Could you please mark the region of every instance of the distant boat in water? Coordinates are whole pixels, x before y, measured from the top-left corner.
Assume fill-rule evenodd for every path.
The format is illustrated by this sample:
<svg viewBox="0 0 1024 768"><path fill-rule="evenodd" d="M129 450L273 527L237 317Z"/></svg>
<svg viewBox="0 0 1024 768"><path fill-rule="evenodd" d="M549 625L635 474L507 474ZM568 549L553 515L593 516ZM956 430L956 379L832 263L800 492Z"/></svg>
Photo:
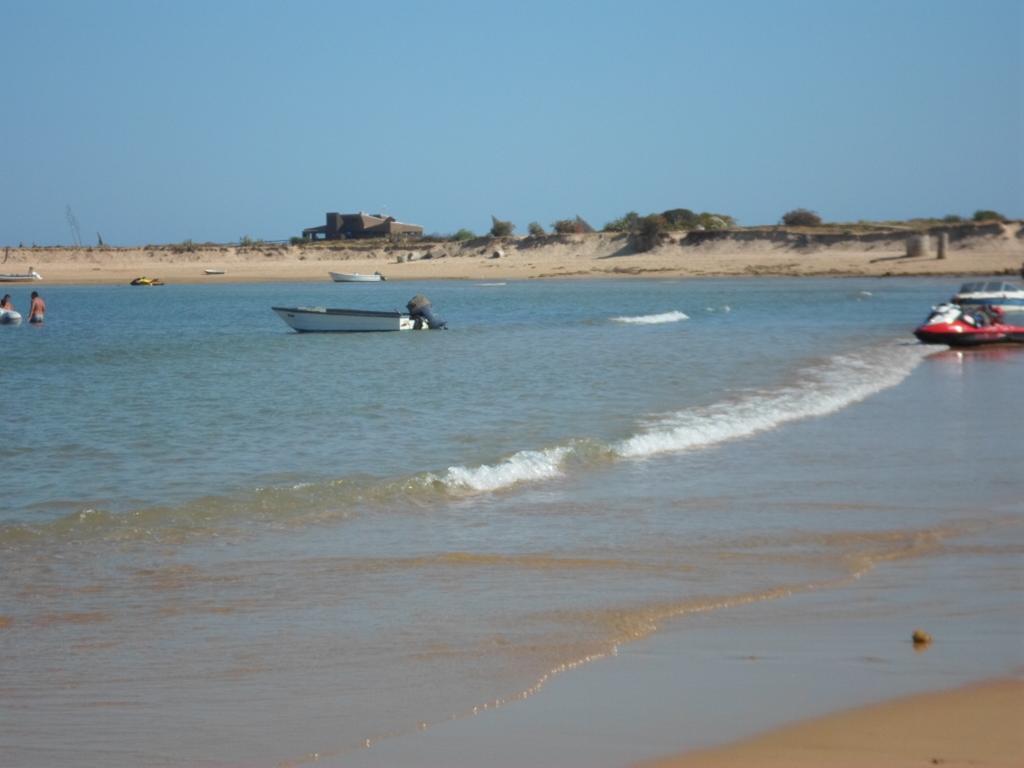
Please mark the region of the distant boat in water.
<svg viewBox="0 0 1024 768"><path fill-rule="evenodd" d="M356 282L360 283L367 282L380 282L386 279L381 273L377 272L370 274L346 273L328 272L334 282Z"/></svg>
<svg viewBox="0 0 1024 768"><path fill-rule="evenodd" d="M1024 312L1024 290L1012 283L1001 281L981 281L964 283L952 299L952 303L969 308L997 307L1005 312Z"/></svg>
<svg viewBox="0 0 1024 768"><path fill-rule="evenodd" d="M0 282L28 282L42 279L41 275L31 267L30 267L27 273L16 273L0 274Z"/></svg>

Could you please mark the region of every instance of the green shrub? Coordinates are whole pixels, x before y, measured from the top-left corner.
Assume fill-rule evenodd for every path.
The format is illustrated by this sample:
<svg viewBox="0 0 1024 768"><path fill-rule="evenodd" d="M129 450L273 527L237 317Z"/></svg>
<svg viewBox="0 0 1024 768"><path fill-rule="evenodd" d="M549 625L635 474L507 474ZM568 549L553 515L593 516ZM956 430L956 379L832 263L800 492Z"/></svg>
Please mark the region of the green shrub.
<svg viewBox="0 0 1024 768"><path fill-rule="evenodd" d="M704 212L699 215L698 220L699 224L708 230L713 230L726 229L735 226L736 222L734 218L728 215L709 212Z"/></svg>
<svg viewBox="0 0 1024 768"><path fill-rule="evenodd" d="M640 224L640 217L637 212L633 211L627 213L622 217L607 223L604 227L604 231L611 232L625 232L634 233L638 231Z"/></svg>
<svg viewBox="0 0 1024 768"><path fill-rule="evenodd" d="M560 234L574 234L577 230L576 222L572 219L562 219L552 223L551 227L554 232Z"/></svg>
<svg viewBox="0 0 1024 768"><path fill-rule="evenodd" d="M803 208L800 208L789 211L783 215L781 220L783 225L788 226L820 226L822 223L822 219L816 212Z"/></svg>
<svg viewBox="0 0 1024 768"><path fill-rule="evenodd" d="M1005 221L1005 217L1001 214L992 210L976 210L972 218L974 222L995 221Z"/></svg>
<svg viewBox="0 0 1024 768"><path fill-rule="evenodd" d="M948 214L941 219L945 223L959 223L963 221L963 219L960 215L954 214Z"/></svg>
<svg viewBox="0 0 1024 768"><path fill-rule="evenodd" d="M498 220L495 216L492 215L492 226L490 232L491 236L496 237L503 237L510 236L514 230L514 226L511 222Z"/></svg>
<svg viewBox="0 0 1024 768"><path fill-rule="evenodd" d="M660 241L664 232L669 228L666 220L661 214L650 214L639 219L636 233L638 250L643 251L648 251L654 248Z"/></svg>
<svg viewBox="0 0 1024 768"><path fill-rule="evenodd" d="M691 210L683 208L666 210L661 214L670 230L691 229L700 224L700 217Z"/></svg>
<svg viewBox="0 0 1024 768"><path fill-rule="evenodd" d="M476 234L470 230L465 228L461 228L450 238L455 241L461 242L477 238Z"/></svg>
<svg viewBox="0 0 1024 768"><path fill-rule="evenodd" d="M292 236L289 241L290 245L295 246L300 246L305 244L310 241L307 238L299 236Z"/></svg>
<svg viewBox="0 0 1024 768"><path fill-rule="evenodd" d="M538 237L546 234L545 230L538 222L534 221L528 225L528 232L530 236Z"/></svg>

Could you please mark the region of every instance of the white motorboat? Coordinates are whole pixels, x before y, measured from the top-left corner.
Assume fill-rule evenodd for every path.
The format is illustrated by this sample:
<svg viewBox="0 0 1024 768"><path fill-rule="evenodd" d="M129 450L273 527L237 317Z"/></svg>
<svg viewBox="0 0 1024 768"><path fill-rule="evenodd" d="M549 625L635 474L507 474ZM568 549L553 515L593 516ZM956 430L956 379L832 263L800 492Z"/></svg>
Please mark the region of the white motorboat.
<svg viewBox="0 0 1024 768"><path fill-rule="evenodd" d="M212 268L206 268L203 272L207 275L224 275L226 270Z"/></svg>
<svg viewBox="0 0 1024 768"><path fill-rule="evenodd" d="M273 311L287 324L298 332L372 332L431 329L444 329L447 323L433 315L429 300L417 294L407 305L408 313L397 311L386 311L317 307L272 307Z"/></svg>
<svg viewBox="0 0 1024 768"><path fill-rule="evenodd" d="M42 279L41 275L32 268L30 267L27 273L18 273L0 274L0 282L28 282Z"/></svg>
<svg viewBox="0 0 1024 768"><path fill-rule="evenodd" d="M1005 281L978 281L964 283L952 299L952 303L967 308L998 307L1004 312L1024 312L1024 289Z"/></svg>
<svg viewBox="0 0 1024 768"><path fill-rule="evenodd" d="M298 332L361 332L413 330L413 322L409 316L397 311L379 311L318 307L272 307L273 311L286 323Z"/></svg>
<svg viewBox="0 0 1024 768"><path fill-rule="evenodd" d="M377 272L370 274L348 273L328 272L334 282L358 283L375 282L380 282L386 279L381 273Z"/></svg>

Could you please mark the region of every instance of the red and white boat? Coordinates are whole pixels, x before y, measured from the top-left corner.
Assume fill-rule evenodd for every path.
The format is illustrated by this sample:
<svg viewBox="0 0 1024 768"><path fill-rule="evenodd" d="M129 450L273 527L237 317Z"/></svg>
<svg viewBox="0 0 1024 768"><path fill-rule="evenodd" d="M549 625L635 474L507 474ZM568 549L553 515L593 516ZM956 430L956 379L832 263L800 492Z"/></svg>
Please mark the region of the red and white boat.
<svg viewBox="0 0 1024 768"><path fill-rule="evenodd" d="M913 332L921 342L928 344L943 344L955 347L967 347L998 343L1024 343L1024 326L1017 326L1004 323L1002 312L993 310L971 314L965 313L961 307L953 304L940 304L933 307L931 313L925 322Z"/></svg>

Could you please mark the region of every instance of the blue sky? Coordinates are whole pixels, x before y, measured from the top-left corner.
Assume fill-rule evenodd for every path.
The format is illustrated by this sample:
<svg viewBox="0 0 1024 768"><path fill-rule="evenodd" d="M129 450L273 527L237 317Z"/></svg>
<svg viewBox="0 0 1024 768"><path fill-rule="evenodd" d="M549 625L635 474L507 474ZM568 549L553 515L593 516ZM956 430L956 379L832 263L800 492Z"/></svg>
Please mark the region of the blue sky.
<svg viewBox="0 0 1024 768"><path fill-rule="evenodd" d="M85 243L133 244L287 238L322 222L324 211L383 211L435 233L489 229L491 213L513 222L518 230L579 214L598 227L630 210L646 213L681 207L731 214L743 225L771 224L792 207L809 207L831 221L896 219L993 209L1024 218L1024 3L1020 0L852 0L549 2L396 2L171 0L0 0L0 245L72 243L66 212L71 207Z"/></svg>

